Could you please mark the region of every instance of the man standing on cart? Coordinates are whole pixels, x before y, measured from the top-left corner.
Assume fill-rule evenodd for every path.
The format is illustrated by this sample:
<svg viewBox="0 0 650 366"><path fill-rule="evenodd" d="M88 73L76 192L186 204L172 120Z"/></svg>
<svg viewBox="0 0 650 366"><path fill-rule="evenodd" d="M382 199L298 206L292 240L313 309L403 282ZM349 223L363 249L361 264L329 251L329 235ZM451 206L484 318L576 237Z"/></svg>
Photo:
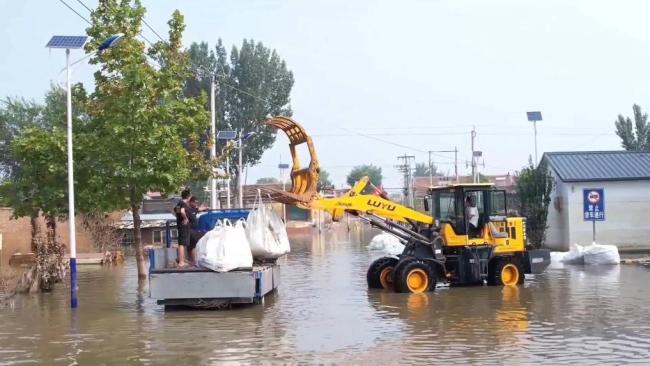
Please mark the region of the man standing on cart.
<svg viewBox="0 0 650 366"><path fill-rule="evenodd" d="M178 267L188 267L186 260L186 251L190 244L190 228L189 213L190 209L189 202L191 198L191 193L189 189L186 189L181 192L181 199L174 208L174 213L175 211L178 236Z"/></svg>
<svg viewBox="0 0 650 366"><path fill-rule="evenodd" d="M189 223L190 237L189 242L188 251L193 264L198 266L198 254L196 248L197 243L206 232L200 230L198 220L197 213L207 211L208 209L204 207L199 207L198 199L196 197L192 196L189 201L189 206L188 213Z"/></svg>

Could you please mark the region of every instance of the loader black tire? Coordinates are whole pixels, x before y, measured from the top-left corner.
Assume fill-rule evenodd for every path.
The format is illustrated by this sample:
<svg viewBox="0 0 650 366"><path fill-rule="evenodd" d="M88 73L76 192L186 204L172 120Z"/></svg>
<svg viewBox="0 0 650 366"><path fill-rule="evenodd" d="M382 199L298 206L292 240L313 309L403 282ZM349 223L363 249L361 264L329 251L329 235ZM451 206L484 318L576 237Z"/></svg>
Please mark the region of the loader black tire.
<svg viewBox="0 0 650 366"><path fill-rule="evenodd" d="M401 260L395 268L393 276L393 282L396 292L403 293L421 293L434 290L436 286L437 277L436 273L430 264L416 258L408 258Z"/></svg>
<svg viewBox="0 0 650 366"><path fill-rule="evenodd" d="M393 281L393 271L398 262L397 258L389 257L383 257L375 260L369 267L367 273L367 282L369 288L378 289L391 289Z"/></svg>
<svg viewBox="0 0 650 366"><path fill-rule="evenodd" d="M505 258L496 258L491 261L488 270L487 284L490 286L496 286L519 285L524 283L524 274L523 267L517 259L504 257Z"/></svg>

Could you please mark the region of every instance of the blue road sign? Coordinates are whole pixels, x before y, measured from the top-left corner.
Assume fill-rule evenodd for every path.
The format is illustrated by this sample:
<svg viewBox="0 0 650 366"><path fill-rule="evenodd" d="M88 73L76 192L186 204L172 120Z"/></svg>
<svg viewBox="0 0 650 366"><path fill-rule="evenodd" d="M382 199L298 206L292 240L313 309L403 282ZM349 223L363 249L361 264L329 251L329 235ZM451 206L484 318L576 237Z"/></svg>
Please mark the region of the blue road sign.
<svg viewBox="0 0 650 366"><path fill-rule="evenodd" d="M540 111L533 111L531 112L527 112L527 117L528 121L542 121L542 116Z"/></svg>
<svg viewBox="0 0 650 366"><path fill-rule="evenodd" d="M583 189L583 217L585 221L605 221L605 213L604 188L594 188L592 189Z"/></svg>

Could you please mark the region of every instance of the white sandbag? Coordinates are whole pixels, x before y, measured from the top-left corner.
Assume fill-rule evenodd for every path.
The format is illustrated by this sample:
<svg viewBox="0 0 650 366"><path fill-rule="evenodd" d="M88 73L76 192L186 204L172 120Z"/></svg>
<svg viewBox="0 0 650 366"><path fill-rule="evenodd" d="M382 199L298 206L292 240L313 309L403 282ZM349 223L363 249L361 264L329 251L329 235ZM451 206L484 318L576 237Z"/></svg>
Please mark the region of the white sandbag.
<svg viewBox="0 0 650 366"><path fill-rule="evenodd" d="M402 253L404 249L404 245L401 243L400 239L395 236L388 233L380 233L372 238L368 246L368 249L373 250L378 250L383 252L389 255L397 255Z"/></svg>
<svg viewBox="0 0 650 366"><path fill-rule="evenodd" d="M584 248L584 265L603 265L620 264L620 257L618 249L615 245L610 245L592 244Z"/></svg>
<svg viewBox="0 0 650 366"><path fill-rule="evenodd" d="M246 233L252 254L255 258L266 259L274 259L286 254L290 251L290 245L287 232L285 225L277 214L271 209L260 203L262 201L258 199L253 209L249 214L246 223Z"/></svg>
<svg viewBox="0 0 650 366"><path fill-rule="evenodd" d="M222 225L218 225L212 230L204 235L197 245L199 258L198 257L199 266L219 272L227 272L239 268L251 268L253 264L253 258L250 249L245 230L245 222L241 219L233 226L229 220L224 220Z"/></svg>
<svg viewBox="0 0 650 366"><path fill-rule="evenodd" d="M566 253L562 259L562 263L569 264L584 264L584 248L577 244L572 244L570 248L569 252Z"/></svg>
<svg viewBox="0 0 650 366"><path fill-rule="evenodd" d="M550 252L550 255L551 263L562 263L563 261L563 259L568 252Z"/></svg>

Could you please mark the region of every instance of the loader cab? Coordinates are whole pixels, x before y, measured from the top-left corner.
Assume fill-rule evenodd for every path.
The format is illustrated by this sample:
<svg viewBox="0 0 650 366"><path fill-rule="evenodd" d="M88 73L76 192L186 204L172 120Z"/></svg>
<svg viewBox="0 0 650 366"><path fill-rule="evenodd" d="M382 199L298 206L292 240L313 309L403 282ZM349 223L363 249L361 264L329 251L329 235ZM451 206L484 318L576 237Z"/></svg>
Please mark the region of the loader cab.
<svg viewBox="0 0 650 366"><path fill-rule="evenodd" d="M457 236L468 235L469 238L478 237L482 231L486 229L490 222L500 222L505 220L506 214L506 191L494 189L492 184L460 184L431 188L429 197L431 205L427 204L429 213L437 220L439 228L449 224ZM478 211L478 223L475 231L470 227L467 206L475 206Z"/></svg>

